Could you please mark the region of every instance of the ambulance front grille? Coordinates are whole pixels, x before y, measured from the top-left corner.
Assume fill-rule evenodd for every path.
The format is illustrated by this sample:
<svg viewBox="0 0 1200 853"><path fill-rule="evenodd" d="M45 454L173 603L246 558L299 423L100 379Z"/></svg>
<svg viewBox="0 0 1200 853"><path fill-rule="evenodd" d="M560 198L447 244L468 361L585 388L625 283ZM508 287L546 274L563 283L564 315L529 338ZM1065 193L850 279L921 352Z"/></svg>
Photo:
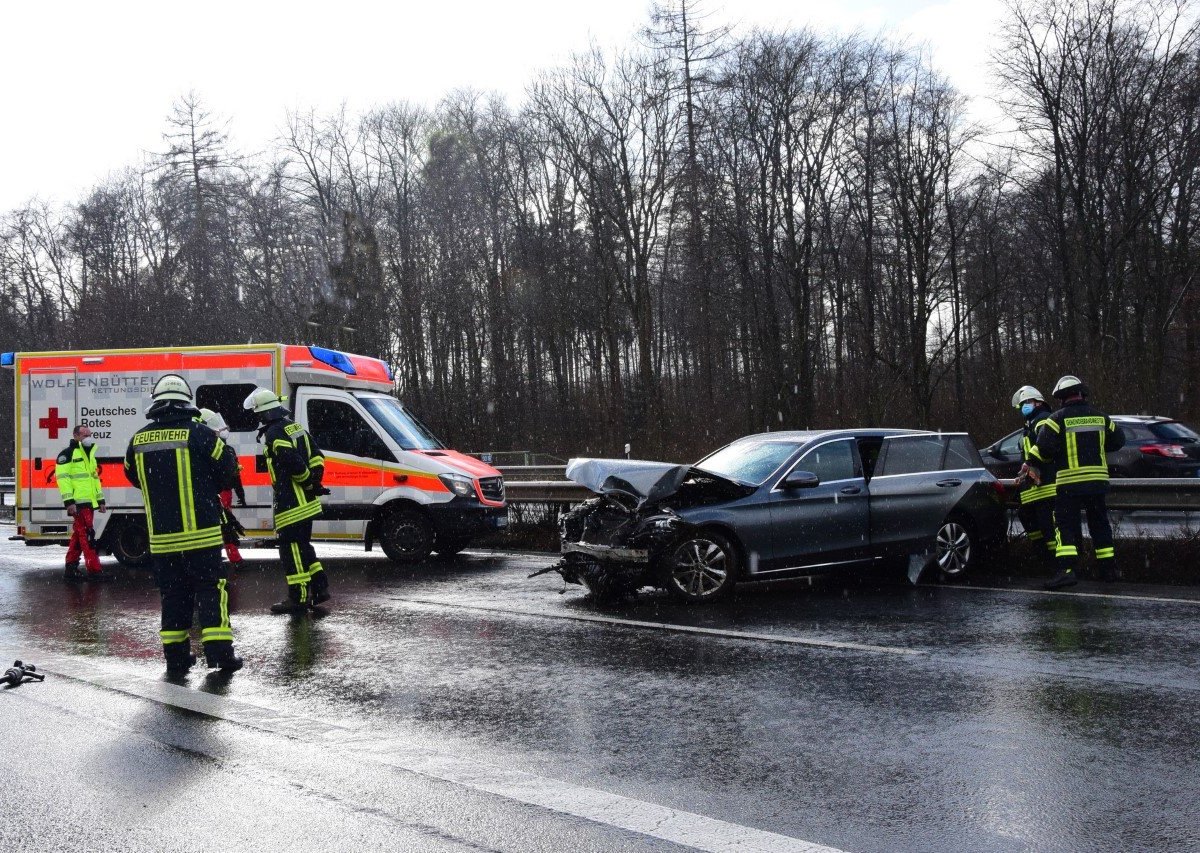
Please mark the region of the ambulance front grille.
<svg viewBox="0 0 1200 853"><path fill-rule="evenodd" d="M484 498L491 501L503 501L505 497L503 477L481 478L479 482L481 492Z"/></svg>

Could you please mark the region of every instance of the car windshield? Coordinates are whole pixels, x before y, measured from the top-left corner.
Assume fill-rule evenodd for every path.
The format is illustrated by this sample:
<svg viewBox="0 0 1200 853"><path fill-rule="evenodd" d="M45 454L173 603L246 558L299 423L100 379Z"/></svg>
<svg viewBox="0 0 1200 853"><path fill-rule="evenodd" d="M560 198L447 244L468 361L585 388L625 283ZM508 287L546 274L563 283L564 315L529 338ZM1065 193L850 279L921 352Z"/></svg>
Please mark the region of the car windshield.
<svg viewBox="0 0 1200 853"><path fill-rule="evenodd" d="M778 441L742 441L726 447L701 460L695 467L739 482L760 485L792 455L801 445L797 443Z"/></svg>
<svg viewBox="0 0 1200 853"><path fill-rule="evenodd" d="M1200 435L1182 423L1174 422L1161 422L1150 424L1150 429L1158 439L1175 441L1187 444L1195 443L1200 441Z"/></svg>
<svg viewBox="0 0 1200 853"><path fill-rule="evenodd" d="M422 423L402 406L395 398L388 396L363 396L357 397L371 416L397 443L404 450L433 450L444 449L445 445Z"/></svg>

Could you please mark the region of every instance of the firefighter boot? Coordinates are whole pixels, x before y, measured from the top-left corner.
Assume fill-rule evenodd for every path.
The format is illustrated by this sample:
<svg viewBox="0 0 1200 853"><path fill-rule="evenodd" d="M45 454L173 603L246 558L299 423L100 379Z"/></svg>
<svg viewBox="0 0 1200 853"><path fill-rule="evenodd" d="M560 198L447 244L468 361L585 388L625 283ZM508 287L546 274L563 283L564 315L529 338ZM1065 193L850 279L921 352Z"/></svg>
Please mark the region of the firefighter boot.
<svg viewBox="0 0 1200 853"><path fill-rule="evenodd" d="M307 595L304 594L302 586L298 584L289 584L287 598L270 606L271 613L276 614L302 613L308 609Z"/></svg>
<svg viewBox="0 0 1200 853"><path fill-rule="evenodd" d="M64 569L63 580L70 582L80 581L85 578L85 574L80 568L78 562L66 564Z"/></svg>
<svg viewBox="0 0 1200 853"><path fill-rule="evenodd" d="M309 590L309 606L316 607L331 599L327 574L318 562L312 568Z"/></svg>
<svg viewBox="0 0 1200 853"><path fill-rule="evenodd" d="M1076 585L1077 579L1074 570L1068 567L1062 568L1048 581L1042 587L1047 590L1054 590Z"/></svg>
<svg viewBox="0 0 1200 853"><path fill-rule="evenodd" d="M168 676L180 676L186 674L196 662L197 658L191 651L189 643L168 643L163 648Z"/></svg>
<svg viewBox="0 0 1200 853"><path fill-rule="evenodd" d="M242 668L243 664L242 658L235 656L232 641L228 640L212 640L204 644L204 651L208 668L217 669L223 673L232 673Z"/></svg>

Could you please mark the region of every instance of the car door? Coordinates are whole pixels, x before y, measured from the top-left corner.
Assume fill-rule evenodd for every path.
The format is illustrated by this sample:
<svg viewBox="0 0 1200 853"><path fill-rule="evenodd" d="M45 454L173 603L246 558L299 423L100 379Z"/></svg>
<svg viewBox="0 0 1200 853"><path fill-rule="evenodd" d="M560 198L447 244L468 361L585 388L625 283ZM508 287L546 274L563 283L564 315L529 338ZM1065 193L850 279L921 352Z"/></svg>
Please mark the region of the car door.
<svg viewBox="0 0 1200 853"><path fill-rule="evenodd" d="M871 534L873 549L879 554L904 554L921 552L931 547L939 526L978 479L980 474L977 464L955 461L962 453L958 450L950 459L950 470L942 470L952 438L970 440L963 434L919 434L890 436L884 439L876 474L870 482Z"/></svg>
<svg viewBox="0 0 1200 853"><path fill-rule="evenodd" d="M766 571L786 571L790 569L826 567L861 559L867 556L869 545L869 513L868 494L857 444L852 437L827 440L810 448L776 481L770 495L770 509L774 554ZM789 488L784 485L790 473L800 471L814 473L820 481L815 487Z"/></svg>
<svg viewBox="0 0 1200 853"><path fill-rule="evenodd" d="M1021 447L1023 430L1017 430L994 443L984 451L985 467L998 478L1009 479L1016 477L1023 462Z"/></svg>

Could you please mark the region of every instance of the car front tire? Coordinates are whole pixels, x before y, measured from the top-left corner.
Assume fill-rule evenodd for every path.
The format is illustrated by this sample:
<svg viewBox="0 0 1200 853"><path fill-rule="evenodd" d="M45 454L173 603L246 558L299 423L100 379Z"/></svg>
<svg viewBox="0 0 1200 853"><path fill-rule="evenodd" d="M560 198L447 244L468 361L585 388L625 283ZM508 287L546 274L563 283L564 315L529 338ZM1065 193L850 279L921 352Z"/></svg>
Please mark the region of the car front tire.
<svg viewBox="0 0 1200 853"><path fill-rule="evenodd" d="M130 568L144 568L149 567L151 559L148 534L144 518L136 516L114 518L109 525L115 528L107 533L108 545L112 554L122 566Z"/></svg>
<svg viewBox="0 0 1200 853"><path fill-rule="evenodd" d="M663 567L666 587L672 596L685 603L700 603L718 600L729 595L735 585L740 564L738 551L728 537L714 531L700 531L680 539L666 554Z"/></svg>
<svg viewBox="0 0 1200 853"><path fill-rule="evenodd" d="M387 557L396 563L405 564L419 563L428 557L433 547L434 539L434 531L428 518L419 510L409 507L399 507L390 510L383 515L378 524L378 535L380 544Z"/></svg>

